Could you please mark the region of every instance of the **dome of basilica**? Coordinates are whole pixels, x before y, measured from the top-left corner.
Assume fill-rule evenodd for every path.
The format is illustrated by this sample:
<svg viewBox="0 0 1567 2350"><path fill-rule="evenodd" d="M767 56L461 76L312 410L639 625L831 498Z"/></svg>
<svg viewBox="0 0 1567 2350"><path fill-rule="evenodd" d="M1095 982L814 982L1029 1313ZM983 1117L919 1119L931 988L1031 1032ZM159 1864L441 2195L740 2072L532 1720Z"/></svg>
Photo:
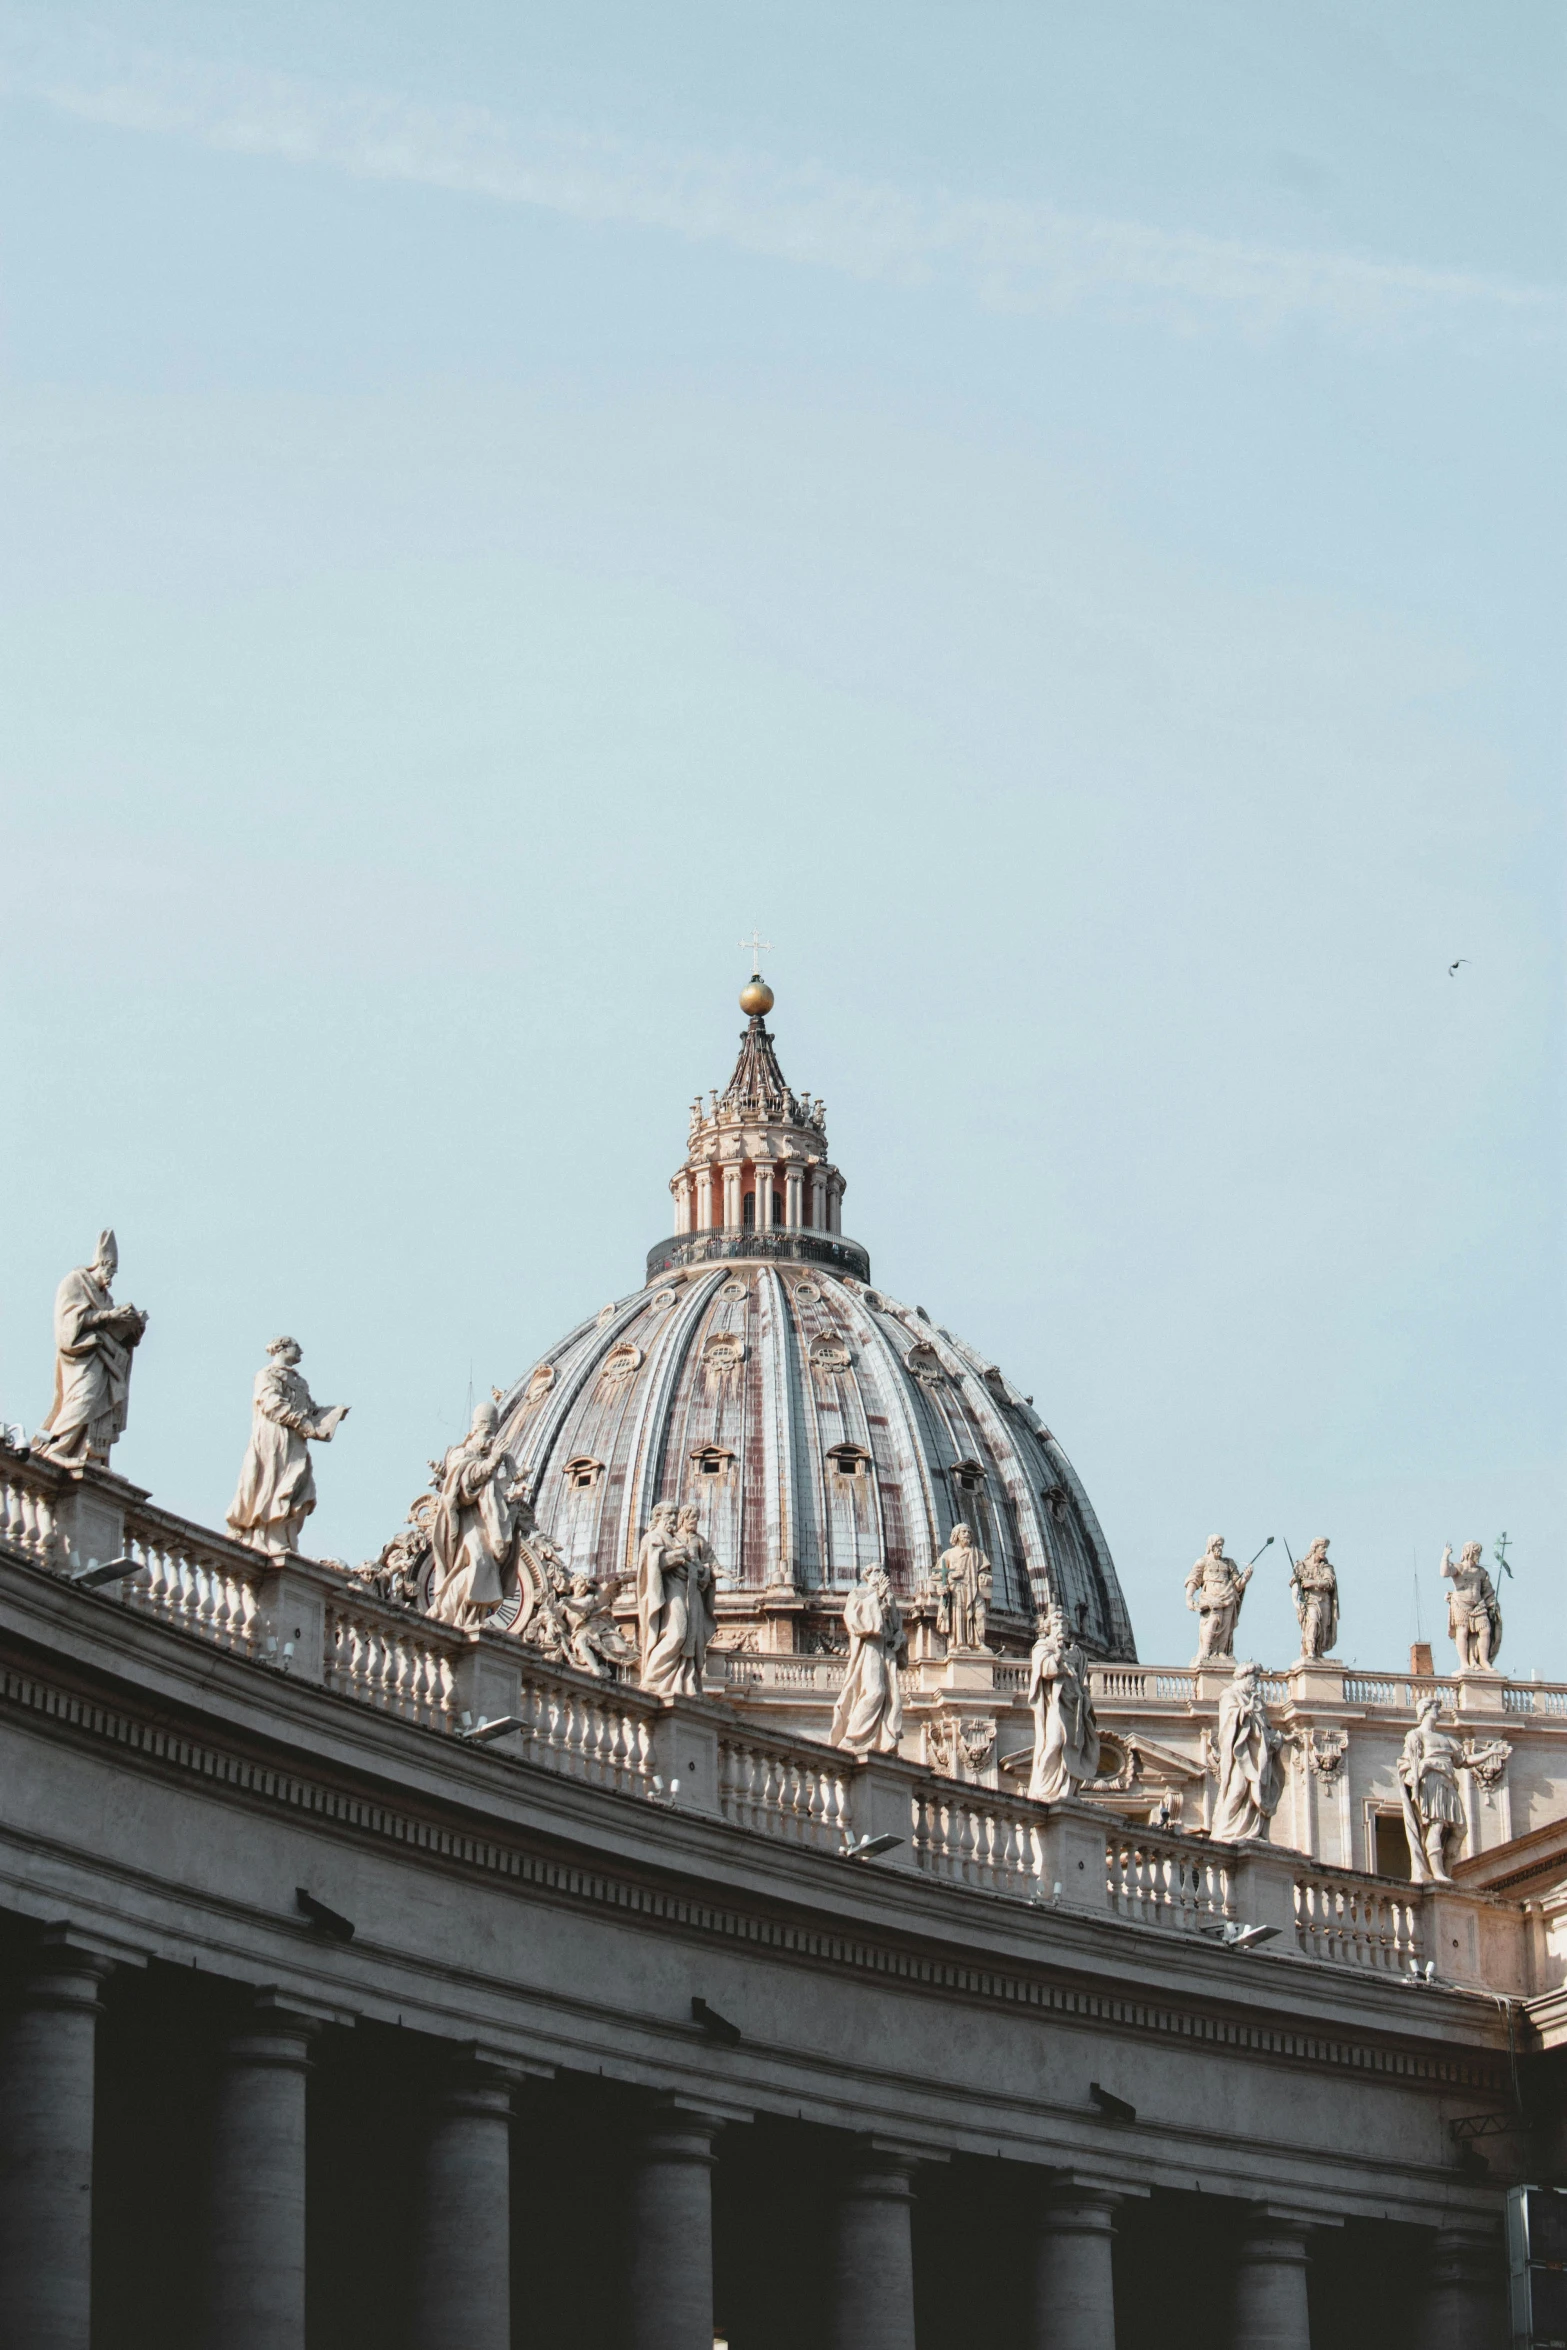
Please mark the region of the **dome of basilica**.
<svg viewBox="0 0 1567 2350"><path fill-rule="evenodd" d="M603 1579L633 1574L640 1537L657 1502L697 1503L731 1613L744 1594L765 1611L826 1612L869 1563L884 1562L900 1595L927 1590L960 1522L993 1564L992 1625L1002 1645L1024 1646L1039 1606L1062 1604L1091 1652L1113 1660L1136 1655L1128 1613L1096 1514L1058 1441L1002 1370L927 1316L872 1285L867 1251L841 1232L842 1174L829 1162L823 1106L785 1084L764 1019L773 995L756 975L740 1000L750 1016L729 1086L693 1103L686 1159L672 1181L675 1232L649 1252L646 1283L567 1334L500 1402L501 1427L530 1487L538 1527L573 1569Z"/></svg>

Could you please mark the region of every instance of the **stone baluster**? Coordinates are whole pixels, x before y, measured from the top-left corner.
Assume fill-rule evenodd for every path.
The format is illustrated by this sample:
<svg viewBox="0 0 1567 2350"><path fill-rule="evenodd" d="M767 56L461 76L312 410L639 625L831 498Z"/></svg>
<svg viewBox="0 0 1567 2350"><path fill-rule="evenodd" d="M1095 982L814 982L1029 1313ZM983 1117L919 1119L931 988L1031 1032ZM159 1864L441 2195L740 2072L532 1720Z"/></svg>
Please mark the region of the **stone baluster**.
<svg viewBox="0 0 1567 2350"><path fill-rule="evenodd" d="M62 1927L43 1936L0 2034L0 2333L10 2350L89 2350L91 2331L92 2172L96 2025L102 2011L97 1995L114 1962Z"/></svg>
<svg viewBox="0 0 1567 2350"><path fill-rule="evenodd" d="M1285 2207L1257 2203L1249 2212L1237 2260L1233 2292L1231 2341L1235 2350L1311 2350L1307 2287L1308 2240L1313 2224Z"/></svg>
<svg viewBox="0 0 1567 2350"><path fill-rule="evenodd" d="M510 2121L514 2072L470 2049L448 2063L434 2094L424 2155L423 2190L418 2214L412 2337L414 2350L509 2350L511 2335L510 2278Z"/></svg>
<svg viewBox="0 0 1567 2350"><path fill-rule="evenodd" d="M698 2109L664 2103L652 2114L645 2126L632 2181L630 2201L631 2228L629 2342L632 2350L713 2350L712 2217L711 2176L719 2117Z"/></svg>
<svg viewBox="0 0 1567 2350"><path fill-rule="evenodd" d="M202 2350L305 2350L306 2090L310 2043L322 2016L275 1992L265 1992L256 1998L245 2026L227 2042L218 2091L207 2180L208 2214Z"/></svg>
<svg viewBox="0 0 1567 2350"><path fill-rule="evenodd" d="M1114 2214L1123 2198L1118 2192L1072 2174L1053 2179L1041 2195L1037 2210L1028 2341L1031 2350L1116 2350L1112 2259Z"/></svg>
<svg viewBox="0 0 1567 2350"><path fill-rule="evenodd" d="M1507 2335L1498 2227L1482 2217L1466 2216L1449 2219L1436 2230L1431 2252L1427 2295L1416 2339L1420 2350L1499 2350Z"/></svg>
<svg viewBox="0 0 1567 2350"><path fill-rule="evenodd" d="M829 2242L827 2334L829 2350L916 2350L912 2237L912 2156L870 2142L855 2151L839 2180Z"/></svg>

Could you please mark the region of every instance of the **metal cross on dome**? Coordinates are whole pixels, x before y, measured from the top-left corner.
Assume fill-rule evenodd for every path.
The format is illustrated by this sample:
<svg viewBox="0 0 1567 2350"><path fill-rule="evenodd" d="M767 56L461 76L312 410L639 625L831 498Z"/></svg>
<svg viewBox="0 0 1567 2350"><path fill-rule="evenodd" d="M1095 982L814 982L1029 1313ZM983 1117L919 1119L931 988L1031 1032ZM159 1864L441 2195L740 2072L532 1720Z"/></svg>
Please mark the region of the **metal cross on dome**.
<svg viewBox="0 0 1567 2350"><path fill-rule="evenodd" d="M763 953L773 951L772 942L762 941L754 928L750 939L743 939L739 942L742 948L748 950L752 957L752 975L757 976L760 972L760 958Z"/></svg>

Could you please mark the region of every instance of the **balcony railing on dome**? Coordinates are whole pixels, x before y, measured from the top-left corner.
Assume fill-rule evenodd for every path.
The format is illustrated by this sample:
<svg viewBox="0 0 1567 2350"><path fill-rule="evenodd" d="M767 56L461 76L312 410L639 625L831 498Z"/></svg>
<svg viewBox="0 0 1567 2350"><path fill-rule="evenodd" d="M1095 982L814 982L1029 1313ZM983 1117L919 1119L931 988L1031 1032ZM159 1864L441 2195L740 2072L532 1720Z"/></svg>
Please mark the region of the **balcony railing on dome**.
<svg viewBox="0 0 1567 2350"><path fill-rule="evenodd" d="M710 1699L692 1710L546 1662L504 1635L464 1634L383 1600L340 1572L300 1559L277 1563L137 1499L124 1500L124 1553L136 1567L81 1602L122 1607L169 1633L222 1651L244 1667L318 1684L330 1698L373 1708L417 1731L448 1738L474 1725L463 1705L463 1676L477 1655L516 1679L505 1717L518 1725L487 1752L504 1765L553 1773L611 1793L666 1805L677 1799L657 1770L660 1727L701 1717L716 1745L716 1813L729 1827L835 1857L903 1810L908 1868L921 1880L1053 1908L1063 1892L1052 1870L1072 1871L1065 1912L1095 1913L1159 1934L1214 1937L1262 1896L1281 1909L1282 1948L1301 1958L1393 1976L1421 1966L1426 1948L1458 1944L1432 1933L1433 1904L1486 1910L1492 1945L1504 1911L1457 1888L1394 1884L1271 1846L1230 1847L1178 1831L1134 1826L1082 1804L1046 1805L894 1759L864 1766L813 1737L770 1730ZM0 1446L0 1560L56 1579L67 1568L62 1528L73 1483L67 1472ZM843 1660L727 1655L721 1661L728 1686L830 1694L843 1672ZM1095 1667L1096 1691L1112 1703L1182 1702L1193 1676L1135 1667ZM1567 1687L1507 1684L1508 1710L1567 1712ZM1391 1704L1428 1686L1396 1679L1358 1701ZM290 1629L314 1624L315 1649L297 1654Z"/></svg>
<svg viewBox="0 0 1567 2350"><path fill-rule="evenodd" d="M649 1250L646 1262L647 1281L651 1284L661 1273L734 1259L814 1263L869 1283L870 1263L867 1249L838 1235L809 1228L719 1228L674 1235Z"/></svg>

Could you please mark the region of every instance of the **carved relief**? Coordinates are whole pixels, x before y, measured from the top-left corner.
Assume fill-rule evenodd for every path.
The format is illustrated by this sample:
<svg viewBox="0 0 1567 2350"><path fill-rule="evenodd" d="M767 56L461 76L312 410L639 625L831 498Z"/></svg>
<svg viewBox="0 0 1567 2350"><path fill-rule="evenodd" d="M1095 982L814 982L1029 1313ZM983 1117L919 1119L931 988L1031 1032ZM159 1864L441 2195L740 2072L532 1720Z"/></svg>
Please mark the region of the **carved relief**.
<svg viewBox="0 0 1567 2350"><path fill-rule="evenodd" d="M1471 1740L1465 1744L1463 1761L1488 1794L1495 1792L1503 1782L1513 1749L1506 1740L1493 1740L1480 1745Z"/></svg>
<svg viewBox="0 0 1567 2350"><path fill-rule="evenodd" d="M610 1387L615 1387L631 1379L642 1364L643 1356L639 1348L628 1342L622 1342L608 1351L600 1370L599 1376L602 1383Z"/></svg>
<svg viewBox="0 0 1567 2350"><path fill-rule="evenodd" d="M746 1354L744 1342L737 1332L723 1328L710 1334L703 1344L701 1359L705 1371L721 1374L738 1370Z"/></svg>
<svg viewBox="0 0 1567 2350"><path fill-rule="evenodd" d="M612 1302L601 1309L596 1319L596 1327L603 1328L613 1319L617 1311L617 1305Z"/></svg>
<svg viewBox="0 0 1567 2350"><path fill-rule="evenodd" d="M548 1364L541 1364L531 1374L523 1398L523 1410L531 1410L544 1400L555 1384L557 1375L554 1367Z"/></svg>
<svg viewBox="0 0 1567 2350"><path fill-rule="evenodd" d="M905 1365L911 1376L927 1387L939 1387L946 1384L946 1373L934 1345L921 1341L911 1347L905 1356Z"/></svg>
<svg viewBox="0 0 1567 2350"><path fill-rule="evenodd" d="M835 1336L822 1335L812 1341L809 1350L809 1359L813 1370L830 1375L841 1375L849 1368L851 1360L850 1350L843 1340Z"/></svg>
<svg viewBox="0 0 1567 2350"><path fill-rule="evenodd" d="M1340 1730L1312 1728L1307 1735L1305 1757L1309 1769L1325 1781L1336 1780L1346 1758L1349 1743L1347 1733Z"/></svg>

